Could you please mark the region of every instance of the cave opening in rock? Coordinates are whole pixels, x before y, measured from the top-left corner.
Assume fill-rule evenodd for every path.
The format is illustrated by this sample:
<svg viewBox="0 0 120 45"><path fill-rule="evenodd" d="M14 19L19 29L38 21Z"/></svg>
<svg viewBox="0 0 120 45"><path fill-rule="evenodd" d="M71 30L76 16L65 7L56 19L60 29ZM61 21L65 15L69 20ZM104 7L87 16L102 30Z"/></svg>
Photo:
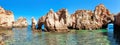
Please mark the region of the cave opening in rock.
<svg viewBox="0 0 120 45"><path fill-rule="evenodd" d="M110 32L110 30L114 30L114 24L113 23L109 23L107 26L107 28Z"/></svg>
<svg viewBox="0 0 120 45"><path fill-rule="evenodd" d="M42 31L44 28L44 23L42 26Z"/></svg>
<svg viewBox="0 0 120 45"><path fill-rule="evenodd" d="M44 24L42 24L41 29L42 27L42 31L46 31L44 29Z"/></svg>

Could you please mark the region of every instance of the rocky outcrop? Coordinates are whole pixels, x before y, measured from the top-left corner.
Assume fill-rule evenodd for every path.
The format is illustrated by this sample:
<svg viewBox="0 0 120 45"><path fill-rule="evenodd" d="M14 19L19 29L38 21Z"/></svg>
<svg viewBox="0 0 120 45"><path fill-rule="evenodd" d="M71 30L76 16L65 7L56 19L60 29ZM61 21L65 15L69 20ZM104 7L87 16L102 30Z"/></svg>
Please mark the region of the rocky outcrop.
<svg viewBox="0 0 120 45"><path fill-rule="evenodd" d="M95 10L93 11L95 12L93 12L89 10L78 10L73 14L71 16L72 21L70 21L72 25L71 26L72 28L79 29L79 30L82 29L92 30L105 27L106 29L107 24L114 21L114 16L111 14L110 13L108 9L107 10L103 4L99 4L101 5L96 6Z"/></svg>
<svg viewBox="0 0 120 45"><path fill-rule="evenodd" d="M18 20L13 23L13 27L21 27L19 28L23 27L27 27L28 25L27 20L23 17L19 17Z"/></svg>
<svg viewBox="0 0 120 45"><path fill-rule="evenodd" d="M110 11L108 9L107 10L103 4L101 4L97 6L94 11L94 18L96 21L101 23L103 28L105 26L110 22L113 22L114 20L114 15L110 14Z"/></svg>
<svg viewBox="0 0 120 45"><path fill-rule="evenodd" d="M44 16L42 16L38 21L38 25L37 29L42 30L42 25L44 25L46 17ZM44 28L45 28L45 27L44 26ZM47 30L46 29L46 31L47 31Z"/></svg>
<svg viewBox="0 0 120 45"><path fill-rule="evenodd" d="M77 10L73 15L72 13L72 17L74 17L74 21L72 22L75 22L71 25L74 25L72 27L76 29L87 29L91 30L92 29L91 25L95 25L90 23L93 23L93 19L92 18L93 14L92 11L86 10Z"/></svg>
<svg viewBox="0 0 120 45"><path fill-rule="evenodd" d="M3 28L6 29L11 29L12 28L12 24L14 21L14 16L12 12L7 10L4 10L1 6L0 8L0 28L3 29Z"/></svg>
<svg viewBox="0 0 120 45"><path fill-rule="evenodd" d="M66 22L65 18L66 19L65 15L66 13L67 12L63 12L67 10L63 9L59 11L56 13L51 9L46 15L46 16L41 17L38 22L38 29L42 29L41 26L44 25L45 26L44 29L45 31L58 32L67 32L68 30ZM61 12L60 13L60 11L61 11ZM63 15L63 13L64 13L64 14ZM63 17L62 18L62 16L63 16Z"/></svg>
<svg viewBox="0 0 120 45"><path fill-rule="evenodd" d="M103 4L99 4L101 5L96 6L95 10L93 11L95 12L93 12L89 10L77 10L74 14L70 15L68 13L67 9L62 9L55 13L53 10L50 10L46 15L46 16L41 17L38 22L38 29L41 29L41 26L44 25L45 25L45 31L52 31L56 32L54 31L61 32L68 31L69 28L76 29L80 29L78 30L83 29L92 30L105 27L107 24L114 21L114 17L110 12L108 9L107 10Z"/></svg>
<svg viewBox="0 0 120 45"><path fill-rule="evenodd" d="M113 17L115 17L114 26L114 37L119 44L120 42L120 13L118 13L118 14Z"/></svg>
<svg viewBox="0 0 120 45"><path fill-rule="evenodd" d="M32 26L31 26L33 30L36 29L37 22L35 18L33 16L31 20L32 20Z"/></svg>
<svg viewBox="0 0 120 45"><path fill-rule="evenodd" d="M120 13L118 13L118 14L113 17L115 17L114 26L114 32L120 32Z"/></svg>

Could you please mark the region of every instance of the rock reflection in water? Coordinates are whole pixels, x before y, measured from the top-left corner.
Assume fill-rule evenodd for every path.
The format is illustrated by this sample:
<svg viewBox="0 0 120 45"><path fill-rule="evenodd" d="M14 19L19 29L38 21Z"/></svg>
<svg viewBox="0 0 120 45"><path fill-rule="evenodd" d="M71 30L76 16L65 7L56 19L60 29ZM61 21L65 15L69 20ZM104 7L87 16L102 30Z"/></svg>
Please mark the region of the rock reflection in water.
<svg viewBox="0 0 120 45"><path fill-rule="evenodd" d="M114 30L114 38L115 38L117 43L120 44L120 28L119 27L115 27Z"/></svg>
<svg viewBox="0 0 120 45"><path fill-rule="evenodd" d="M11 37L13 34L12 30L0 30L0 45L5 45L5 40L7 40L11 38L13 37Z"/></svg>
<svg viewBox="0 0 120 45"><path fill-rule="evenodd" d="M115 33L114 35L117 43L120 45L120 33Z"/></svg>
<svg viewBox="0 0 120 45"><path fill-rule="evenodd" d="M108 34L108 40L109 40L111 45L117 45L116 41L114 37L114 30L112 29L108 29L107 36Z"/></svg>
<svg viewBox="0 0 120 45"><path fill-rule="evenodd" d="M108 39L107 41L107 36L105 36L101 34L103 32L99 31L95 30L97 31L93 30L95 31L84 31L86 30L80 31L81 30L77 31L74 31L66 33L40 33L42 34L40 39L41 39L40 45L102 45L100 44L104 45L108 45L109 43ZM93 34L93 32L94 32L94 33Z"/></svg>
<svg viewBox="0 0 120 45"><path fill-rule="evenodd" d="M79 37L78 39L76 34L72 34L76 32L64 33L51 33L53 32L45 34L43 33L44 34L40 36L43 36L41 37L41 41L44 41L39 44L43 45L79 45L78 42Z"/></svg>
<svg viewBox="0 0 120 45"><path fill-rule="evenodd" d="M7 35L8 37L4 40L1 41L5 43L5 45L107 45L112 44L110 43L114 41L109 41L110 40L113 38L109 38L110 36L104 35L102 34L104 31L107 32L107 30L71 30L70 32L66 33L62 33L48 32L41 32L33 31L29 28L14 28L11 30L3 30L1 31L0 29L0 35L1 33L0 37L0 39L2 35ZM1 34L4 33L6 34ZM111 35L110 32L109 34ZM109 39L108 41L108 37Z"/></svg>
<svg viewBox="0 0 120 45"><path fill-rule="evenodd" d="M17 45L23 45L30 44L28 42L32 41L32 31L27 28L13 28L13 30L12 30L14 34L12 37L13 37L12 42L13 40L12 44Z"/></svg>

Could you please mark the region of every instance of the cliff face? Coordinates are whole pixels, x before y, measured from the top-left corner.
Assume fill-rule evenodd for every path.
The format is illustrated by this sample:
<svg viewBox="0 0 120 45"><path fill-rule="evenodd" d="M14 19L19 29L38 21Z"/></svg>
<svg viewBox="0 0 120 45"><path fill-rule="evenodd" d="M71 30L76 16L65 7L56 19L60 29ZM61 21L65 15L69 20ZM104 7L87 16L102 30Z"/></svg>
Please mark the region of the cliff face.
<svg viewBox="0 0 120 45"><path fill-rule="evenodd" d="M43 29L41 27L44 23L45 29L45 31L49 31L58 32L64 32L68 31L67 28L68 30L66 23L66 10L64 9L61 10L56 13L51 9L47 14L47 15L40 18L38 22L38 29Z"/></svg>
<svg viewBox="0 0 120 45"><path fill-rule="evenodd" d="M7 10L4 10L1 6L0 9L0 28L11 28L12 26L13 21L14 23L14 16L12 12Z"/></svg>
<svg viewBox="0 0 120 45"><path fill-rule="evenodd" d="M67 9L62 9L55 13L53 10L50 10L46 15L46 16L41 17L38 22L38 29L41 29L41 26L44 25L45 25L45 31L51 31L56 32L54 31L60 32L64 32L68 31L69 28L76 29L83 29L92 30L104 27L105 26L110 22L114 21L114 17L111 13L110 15L110 11L108 9L107 10L103 4L99 4L101 5L96 6L95 10L93 11L95 12L93 12L89 10L78 10L73 14L69 15Z"/></svg>
<svg viewBox="0 0 120 45"><path fill-rule="evenodd" d="M120 35L119 31L120 33L120 13L118 13L118 14L113 17L115 17L114 26L114 31L115 33L119 33Z"/></svg>
<svg viewBox="0 0 120 45"><path fill-rule="evenodd" d="M100 22L103 26L107 25L107 23L115 21L114 20L114 15L110 13L110 11L106 8L105 7L103 4L101 4L97 6L94 11L94 15L96 20L98 20L98 22Z"/></svg>
<svg viewBox="0 0 120 45"><path fill-rule="evenodd" d="M114 26L114 36L116 40L116 42L117 40L119 44L120 42L120 13L118 13L118 14L113 17L115 17Z"/></svg>
<svg viewBox="0 0 120 45"><path fill-rule="evenodd" d="M13 23L13 27L21 27L19 28L23 27L27 27L28 25L27 20L23 17L19 17L18 20Z"/></svg>
<svg viewBox="0 0 120 45"><path fill-rule="evenodd" d="M114 15L110 14L110 11L108 9L107 10L103 4L99 4L101 5L96 6L95 10L93 11L95 12L93 12L89 10L78 10L73 14L71 16L73 19L72 23L73 21L72 26L72 27L76 29L85 29L92 30L100 28L104 28L102 27L106 28L105 25L106 27L109 22L113 22L114 20Z"/></svg>
<svg viewBox="0 0 120 45"><path fill-rule="evenodd" d="M73 13L71 17L74 17L74 22L73 20L74 23L72 25L73 28L78 29L87 29L91 30L93 27L91 25L96 25L93 20L93 16L92 18L93 14L92 11L86 10L77 10L74 14ZM93 23L94 24L92 24L92 23ZM96 26L96 28L97 28L97 27Z"/></svg>

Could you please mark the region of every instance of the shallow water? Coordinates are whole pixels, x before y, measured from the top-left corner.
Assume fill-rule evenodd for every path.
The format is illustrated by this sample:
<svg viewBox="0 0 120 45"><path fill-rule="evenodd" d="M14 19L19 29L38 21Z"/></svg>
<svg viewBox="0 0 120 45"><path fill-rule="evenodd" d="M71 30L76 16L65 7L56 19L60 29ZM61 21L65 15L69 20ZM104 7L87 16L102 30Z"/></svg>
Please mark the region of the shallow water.
<svg viewBox="0 0 120 45"><path fill-rule="evenodd" d="M14 28L11 30L0 30L0 43L2 43L6 45L118 45L113 37L113 30L107 30L103 29L95 30L71 30L70 32L66 33L62 33L48 32L40 32L32 31L30 28L30 27L26 28Z"/></svg>

